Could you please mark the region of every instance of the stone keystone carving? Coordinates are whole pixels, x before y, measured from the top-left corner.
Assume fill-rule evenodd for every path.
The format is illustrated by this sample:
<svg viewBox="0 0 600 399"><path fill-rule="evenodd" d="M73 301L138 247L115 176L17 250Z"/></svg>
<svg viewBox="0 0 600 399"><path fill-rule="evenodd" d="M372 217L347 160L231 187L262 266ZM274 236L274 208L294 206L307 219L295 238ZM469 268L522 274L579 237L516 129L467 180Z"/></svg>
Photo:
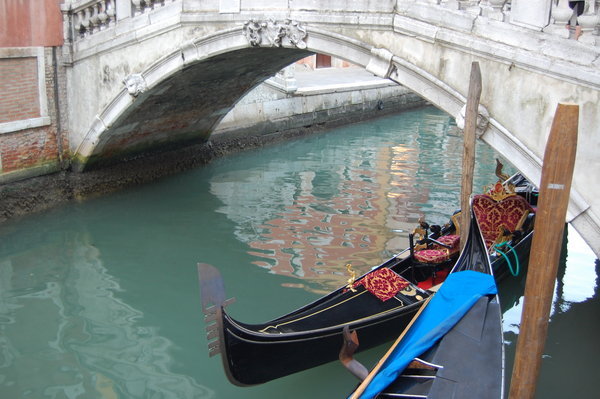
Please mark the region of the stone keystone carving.
<svg viewBox="0 0 600 399"><path fill-rule="evenodd" d="M478 110L477 121L476 134L477 138L481 138L481 137L487 128L489 123L489 113L487 109L483 105L479 104ZM461 109L458 114L455 118L456 124L459 129L464 130L465 125L466 103Z"/></svg>
<svg viewBox="0 0 600 399"><path fill-rule="evenodd" d="M131 96L136 97L147 89L146 81L141 74L131 74L123 80L123 82L127 88L128 92Z"/></svg>
<svg viewBox="0 0 600 399"><path fill-rule="evenodd" d="M243 31L246 38L252 46L289 47L294 46L301 49L306 49L307 46L304 40L307 36L306 29L297 21L286 19L282 22L274 21L270 19L266 21L258 21L253 19L244 23Z"/></svg>

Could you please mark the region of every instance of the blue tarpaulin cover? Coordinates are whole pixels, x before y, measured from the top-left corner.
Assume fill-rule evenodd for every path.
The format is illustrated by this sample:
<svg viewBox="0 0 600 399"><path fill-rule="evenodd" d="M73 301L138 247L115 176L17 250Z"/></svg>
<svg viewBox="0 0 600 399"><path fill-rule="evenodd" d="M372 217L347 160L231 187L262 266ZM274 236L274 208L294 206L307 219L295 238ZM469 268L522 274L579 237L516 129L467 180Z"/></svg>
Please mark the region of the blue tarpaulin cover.
<svg viewBox="0 0 600 399"><path fill-rule="evenodd" d="M439 290L433 297L398 345L386 360L381 368L362 394L359 399L374 398L396 379L414 358L419 356L430 348L450 330L469 310L482 296L498 293L493 275L467 270L450 274Z"/></svg>

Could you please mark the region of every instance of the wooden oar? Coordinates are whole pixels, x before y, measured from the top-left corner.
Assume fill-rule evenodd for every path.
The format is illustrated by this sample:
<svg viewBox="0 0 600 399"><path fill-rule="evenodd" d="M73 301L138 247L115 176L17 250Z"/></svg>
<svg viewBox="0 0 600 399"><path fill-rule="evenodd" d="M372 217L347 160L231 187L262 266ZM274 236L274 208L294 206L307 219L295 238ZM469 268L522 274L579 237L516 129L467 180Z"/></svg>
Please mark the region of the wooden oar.
<svg viewBox="0 0 600 399"><path fill-rule="evenodd" d="M544 156L536 219L524 297L524 303L509 396L510 399L528 399L534 397L541 364L541 359L547 335L548 322L562 243L576 152L579 109L577 105L558 104L546 147Z"/></svg>
<svg viewBox="0 0 600 399"><path fill-rule="evenodd" d="M363 365L352 357L359 346L358 336L355 330L350 331L348 325L346 325L343 330L344 342L340 351L339 358L340 361L348 371L362 381L369 377L369 371ZM394 344L396 347L403 337L422 311L424 306L428 303L432 296L430 296L424 303L422 308L418 311L404 331ZM442 282L428 289L432 293L436 292L442 287ZM392 348L385 355L386 359L391 354ZM374 368L370 373L376 373Z"/></svg>
<svg viewBox="0 0 600 399"><path fill-rule="evenodd" d="M378 372L397 346L401 342L403 338L410 329L419 316L427 306L432 298L434 294L433 294L427 298L421 307L412 319L408 325L384 355L370 372L351 396L350 399L355 399L359 398Z"/></svg>
<svg viewBox="0 0 600 399"><path fill-rule="evenodd" d="M466 106L463 142L462 176L461 185L461 211L460 230L460 248L462 249L466 243L470 222L470 212L466 211L470 208L470 197L473 190L473 179L475 159L476 135L478 110L482 88L481 74L478 62L473 62L472 65Z"/></svg>

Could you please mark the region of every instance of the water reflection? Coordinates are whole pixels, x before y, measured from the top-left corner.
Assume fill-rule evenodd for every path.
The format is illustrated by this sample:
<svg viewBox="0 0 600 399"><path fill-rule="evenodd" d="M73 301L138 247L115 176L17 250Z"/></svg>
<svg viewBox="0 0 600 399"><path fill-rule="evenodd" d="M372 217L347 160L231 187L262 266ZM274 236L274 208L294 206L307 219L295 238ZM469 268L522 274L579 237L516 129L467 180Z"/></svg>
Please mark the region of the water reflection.
<svg viewBox="0 0 600 399"><path fill-rule="evenodd" d="M564 396L568 393L578 396L588 396L589 392L596 389L596 382L581 377L580 368L564 367L575 359L581 364L591 365L598 354L600 349L596 343L596 334L592 331L597 331L598 325L597 309L599 304L598 291L598 277L600 270L600 263L579 234L569 225L566 230L564 245L560 260L551 310L546 347L542 359L542 365L536 397L543 398ZM503 325L506 354L506 388L509 386L515 354L524 299L526 275L500 284L501 303L503 310ZM581 382L574 385L556 386L556 381L577 380Z"/></svg>
<svg viewBox="0 0 600 399"><path fill-rule="evenodd" d="M453 123L450 117L430 107L339 129L324 134L222 158L202 168L130 190L0 225L0 398L198 398L340 397L349 392L356 380L334 363L255 387L238 388L227 382L218 357L208 358L201 313L195 264L199 261L210 263L221 269L228 293L239 300L229 308L235 318L250 322L266 321L314 300L317 292L329 291L346 282L345 263L366 269L406 247L407 234L423 214L429 222L443 223L458 205L461 138L451 133ZM598 320L597 263L586 245L580 252L576 233L569 232L569 247L552 317L538 396L542 398L572 395L575 391L594 392ZM508 350L507 371L512 367L510 350L518 332L524 280L513 279L501 287ZM474 187L480 189L494 178L494 153L487 146L479 145ZM373 364L388 347L384 345L361 355L364 364ZM569 380L580 380L577 386L558 383L570 372ZM584 365L565 369L564 364L588 360Z"/></svg>
<svg viewBox="0 0 600 399"><path fill-rule="evenodd" d="M100 251L90 243L89 233L64 234L59 243L28 251L20 251L0 260L0 389L4 398L182 398L213 397L211 390L198 385L188 376L171 372L173 343L159 334L157 328L140 323L143 313L119 299L120 285L102 264Z"/></svg>
<svg viewBox="0 0 600 399"><path fill-rule="evenodd" d="M572 226L567 225L563 250L559 264L550 316L551 320L557 315L568 312L574 304L585 302L595 297L598 288L596 267L593 263L598 261L589 247ZM503 328L505 332L505 337L509 342L513 342L518 334L522 310L526 276L522 275L517 279L512 279L502 287L502 304L504 309L503 316Z"/></svg>
<svg viewBox="0 0 600 399"><path fill-rule="evenodd" d="M462 149L460 137L448 133L453 127L453 118L433 110L398 125L362 125L348 128L344 133L347 142L332 134L311 140L319 142L312 147L320 150L301 154L294 152L294 147L284 147L285 168L280 167L283 157L277 157L262 168L218 174L211 181L211 192L224 201L220 211L237 224L235 235L252 249L248 253L257 258L253 263L274 273L301 279L304 283L287 285L322 293L339 287L347 280L344 265L350 262L355 270L363 272L408 246L408 234L422 216L435 223L445 223L458 205ZM486 161L478 170L478 184L482 186L495 180L492 163ZM479 145L480 159L493 159L495 155L488 147Z"/></svg>

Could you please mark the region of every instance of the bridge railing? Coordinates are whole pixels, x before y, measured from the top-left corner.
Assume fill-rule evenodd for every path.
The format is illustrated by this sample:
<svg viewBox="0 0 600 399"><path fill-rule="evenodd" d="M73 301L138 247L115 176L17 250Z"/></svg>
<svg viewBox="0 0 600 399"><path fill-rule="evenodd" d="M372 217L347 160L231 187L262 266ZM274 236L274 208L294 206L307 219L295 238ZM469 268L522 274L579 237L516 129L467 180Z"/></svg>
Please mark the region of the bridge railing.
<svg viewBox="0 0 600 399"><path fill-rule="evenodd" d="M116 25L119 21L130 17L134 17L164 6L178 0L66 0L63 6L63 12L65 15L65 25L70 28L65 30L65 38L75 41L80 40L93 34Z"/></svg>
<svg viewBox="0 0 600 399"><path fill-rule="evenodd" d="M566 27L570 20L572 26L578 25L577 35L582 34L575 39L590 45L600 46L600 0L584 0L584 12L578 16L574 10L570 8L568 0L396 0L396 11L407 10L413 6L430 7L441 7L458 12L462 12L541 31L567 38L574 35ZM184 3L183 10L187 9L185 3L198 3L198 0L66 0L62 7L65 21L65 42L70 43L79 41L101 31L111 28L123 20L141 15L176 2ZM220 3L228 5L227 12L241 12L247 9L252 9L253 0L231 0ZM224 12L216 8L215 12ZM325 4L329 0L323 0Z"/></svg>
<svg viewBox="0 0 600 399"><path fill-rule="evenodd" d="M583 43L600 46L600 0L582 0L583 13L577 15L576 10L569 8L569 0L397 0L397 8L406 10L419 3L431 7L441 7L456 11L460 11L474 15L478 15L495 20L545 32L554 35L566 38L572 37ZM566 28L569 23L573 32Z"/></svg>

